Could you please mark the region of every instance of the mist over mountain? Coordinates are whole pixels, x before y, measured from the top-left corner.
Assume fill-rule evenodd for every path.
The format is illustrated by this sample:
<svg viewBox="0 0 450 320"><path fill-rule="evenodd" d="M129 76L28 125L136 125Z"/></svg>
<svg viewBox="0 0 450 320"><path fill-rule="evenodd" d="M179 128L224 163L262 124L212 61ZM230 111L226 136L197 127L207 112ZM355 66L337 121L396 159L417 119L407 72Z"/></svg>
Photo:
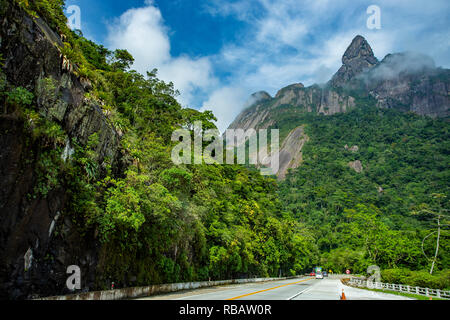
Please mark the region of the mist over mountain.
<svg viewBox="0 0 450 320"><path fill-rule="evenodd" d="M362 73L357 76L358 79L364 79L367 84L376 81L392 80L404 76L422 73L422 74L431 73L436 70L436 66L434 60L430 57L426 55L414 52L404 52L406 53L391 54L387 55L370 73Z"/></svg>

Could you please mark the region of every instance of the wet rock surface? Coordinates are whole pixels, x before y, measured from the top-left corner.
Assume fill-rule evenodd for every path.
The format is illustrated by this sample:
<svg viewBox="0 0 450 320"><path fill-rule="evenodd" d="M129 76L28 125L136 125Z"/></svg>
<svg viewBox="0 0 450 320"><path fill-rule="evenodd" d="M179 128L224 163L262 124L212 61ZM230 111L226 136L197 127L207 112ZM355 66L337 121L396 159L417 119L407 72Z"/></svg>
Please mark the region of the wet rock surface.
<svg viewBox="0 0 450 320"><path fill-rule="evenodd" d="M30 131L20 118L13 114L2 114L0 118L0 189L0 257L0 299L21 299L30 298L34 295L43 295L68 292L65 285L67 267L74 264L81 266L83 287L92 286L95 276L95 269L99 246L93 235L80 235L74 227L63 218L58 219L67 200L66 190L62 187L54 188L45 196L30 197L34 192L37 183L36 168L40 150L37 146L30 145ZM93 133L97 133L99 138L96 152L99 168L104 167L104 162L109 160L114 172L120 171L121 159L118 134L103 114L99 106L85 98L85 92L91 88L88 81L79 78L72 72L75 67L62 56L58 47L62 46L61 38L43 20L34 18L12 3L8 3L3 9L0 18L0 52L4 60L4 71L10 85L23 87L35 94L38 111L48 119L57 123L62 127L69 141L75 137L82 147Z"/></svg>

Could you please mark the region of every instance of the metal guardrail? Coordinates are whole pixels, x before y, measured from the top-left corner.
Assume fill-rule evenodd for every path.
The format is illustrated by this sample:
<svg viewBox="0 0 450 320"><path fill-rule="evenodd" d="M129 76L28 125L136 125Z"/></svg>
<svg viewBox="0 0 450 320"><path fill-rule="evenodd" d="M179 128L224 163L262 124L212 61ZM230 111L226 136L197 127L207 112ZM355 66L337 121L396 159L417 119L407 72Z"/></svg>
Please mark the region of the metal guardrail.
<svg viewBox="0 0 450 320"><path fill-rule="evenodd" d="M450 291L418 287L408 285L394 284L384 283L380 282L376 282L354 278L351 278L349 284L354 285L360 287L366 287L370 289L382 289L394 291L399 292L408 293L426 296L431 297L436 297L444 299L450 299Z"/></svg>

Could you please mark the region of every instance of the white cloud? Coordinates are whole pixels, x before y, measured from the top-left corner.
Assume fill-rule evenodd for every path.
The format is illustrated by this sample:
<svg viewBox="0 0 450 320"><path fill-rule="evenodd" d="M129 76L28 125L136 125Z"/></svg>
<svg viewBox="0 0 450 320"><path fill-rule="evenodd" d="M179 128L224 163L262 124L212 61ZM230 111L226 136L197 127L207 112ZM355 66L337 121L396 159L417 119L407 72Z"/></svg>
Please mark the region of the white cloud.
<svg viewBox="0 0 450 320"><path fill-rule="evenodd" d="M180 90L181 94L180 99L181 104L185 106L191 106L192 101L194 101L194 93L198 88L205 90L212 89L217 82L217 80L212 76L213 72L210 60L206 57L194 59L184 56L182 57L174 58L168 63L161 65L159 72L159 77L167 81L171 81L175 84L176 88Z"/></svg>
<svg viewBox="0 0 450 320"><path fill-rule="evenodd" d="M447 0L436 0L431 3L419 0L380 0L376 3L381 7L382 19L382 30L369 30L366 26L368 16L366 10L368 6L374 4L372 0L356 2L352 0L333 1L329 0L215 0L209 3L209 12L214 15L231 16L248 24L248 31L242 35L243 42L225 45L215 59L215 64L234 71L228 83L237 84L249 94L263 89L273 95L281 88L293 83L301 82L306 85L327 82L341 65L342 55L357 33L363 35L371 45L376 56L382 60L387 53L411 50L428 53L436 59L438 65L449 65L450 33L447 20L450 5ZM232 116L226 113L230 123L242 108L231 107L228 111L237 113Z"/></svg>
<svg viewBox="0 0 450 320"><path fill-rule="evenodd" d="M107 44L111 49L127 49L136 60L132 68L145 75L147 71L151 71L154 67L158 69L158 77L167 82L172 81L176 89L180 91L180 103L185 106L191 106L194 96L194 91L199 90L208 90L216 81L213 75L211 63L208 57L193 58L186 56L176 57L172 57L170 53L170 41L168 35L169 30L165 25L160 10L154 6L153 1L145 0L145 7L130 9L121 15L119 19L110 25L108 29Z"/></svg>
<svg viewBox="0 0 450 320"><path fill-rule="evenodd" d="M303 36L307 34L308 30L308 26L302 21L294 19L280 19L277 17L273 17L259 22L258 28L257 41L262 42L272 41L276 45L289 45L295 47L299 44Z"/></svg>
<svg viewBox="0 0 450 320"><path fill-rule="evenodd" d="M366 26L367 15L366 10L368 6L374 4L372 0L339 0L210 0L202 7L204 12L214 16L230 16L242 22L247 26L232 43L225 43L216 55L204 57L171 57L168 31L160 11L153 5L153 1L147 1L145 7L129 10L123 14L115 25L111 26L108 39L111 48L127 48L136 58L135 68L142 73L157 66L162 80L172 81L181 92L181 104L213 111L218 119L218 127L223 131L244 107L244 103L252 92L264 90L273 95L281 88L290 84L301 82L307 85L328 81L340 66L343 53L357 34L363 35L371 45L377 58L383 59L386 54L401 51L417 51L427 53L434 57L438 65L448 67L450 63L450 32L446 18L449 12L449 0L424 1L420 0L379 0L375 2L381 9L382 30L368 30ZM227 78L218 78L214 73L218 70L227 70ZM200 99L199 91L204 98L206 92L210 92L203 103L191 104Z"/></svg>
<svg viewBox="0 0 450 320"><path fill-rule="evenodd" d="M109 26L109 32L107 40L108 45L112 48L125 48L133 55L136 61L134 67L139 71L145 74L145 71L151 70L153 66L157 66L170 61L170 44L166 28L163 24L161 13L158 9L152 6L148 6L143 8L131 9L122 14L120 18Z"/></svg>
<svg viewBox="0 0 450 320"><path fill-rule="evenodd" d="M234 119L239 112L242 111L242 108L248 98L248 92L241 87L223 87L214 91L213 91L208 100L205 102L200 110L201 111L211 110L214 114L218 120L216 124L218 128L222 133L226 130L228 126Z"/></svg>
<svg viewBox="0 0 450 320"><path fill-rule="evenodd" d="M208 13L213 16L224 16L233 15L238 19L242 21L247 21L251 19L253 15L254 7L250 1L234 1L213 0L209 0L203 7L204 11Z"/></svg>

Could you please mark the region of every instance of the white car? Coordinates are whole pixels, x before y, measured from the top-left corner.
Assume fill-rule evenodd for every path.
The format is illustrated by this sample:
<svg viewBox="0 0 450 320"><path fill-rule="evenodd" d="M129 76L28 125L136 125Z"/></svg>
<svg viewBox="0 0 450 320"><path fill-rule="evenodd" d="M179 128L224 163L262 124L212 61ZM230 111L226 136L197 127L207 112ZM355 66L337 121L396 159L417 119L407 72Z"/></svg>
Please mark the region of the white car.
<svg viewBox="0 0 450 320"><path fill-rule="evenodd" d="M324 278L322 273L316 273L316 279L323 279Z"/></svg>

